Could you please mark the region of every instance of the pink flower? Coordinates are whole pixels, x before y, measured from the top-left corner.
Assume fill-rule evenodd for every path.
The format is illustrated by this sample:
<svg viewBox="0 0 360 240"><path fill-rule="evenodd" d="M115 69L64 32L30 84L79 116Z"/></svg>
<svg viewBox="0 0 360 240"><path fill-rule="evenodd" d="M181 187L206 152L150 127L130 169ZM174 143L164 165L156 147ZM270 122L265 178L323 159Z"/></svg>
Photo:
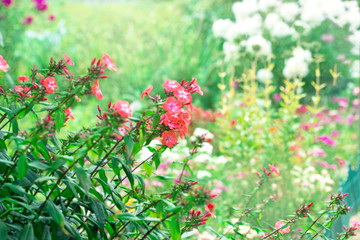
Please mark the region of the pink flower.
<svg viewBox="0 0 360 240"><path fill-rule="evenodd" d="M203 93L200 87L197 82L197 79L195 78L193 78L191 82L192 85L191 86L189 89L190 92L193 93L197 92L201 95L203 95Z"/></svg>
<svg viewBox="0 0 360 240"><path fill-rule="evenodd" d="M335 40L334 39L333 35L329 34L322 34L321 37L322 40L327 43L331 43Z"/></svg>
<svg viewBox="0 0 360 240"><path fill-rule="evenodd" d="M277 221L279 222L276 222L275 227L277 229L282 229L278 231L283 235L289 233L290 231L290 225L289 225L285 228L283 229L284 226L288 224L281 221Z"/></svg>
<svg viewBox="0 0 360 240"><path fill-rule="evenodd" d="M2 4L6 5L5 6L5 7L9 7L13 2L13 0L2 0Z"/></svg>
<svg viewBox="0 0 360 240"><path fill-rule="evenodd" d="M104 61L105 65L108 69L112 71L116 71L118 70L115 64L111 58L108 54L104 54L102 57L103 61Z"/></svg>
<svg viewBox="0 0 360 240"><path fill-rule="evenodd" d="M163 85L165 91L170 92L174 92L178 87L179 89L180 85L177 81L173 80L166 80Z"/></svg>
<svg viewBox="0 0 360 240"><path fill-rule="evenodd" d="M296 111L296 115L297 113L298 115L306 113L308 110L306 105L302 105L299 107L298 108Z"/></svg>
<svg viewBox="0 0 360 240"><path fill-rule="evenodd" d="M23 23L25 25L30 25L33 21L33 17L32 16L28 16L24 18Z"/></svg>
<svg viewBox="0 0 360 240"><path fill-rule="evenodd" d="M148 96L149 98L149 93L153 90L153 86L151 85L149 85L143 92L140 98L141 99L143 99L144 96Z"/></svg>
<svg viewBox="0 0 360 240"><path fill-rule="evenodd" d="M45 92L47 93L54 94L54 90L58 88L58 86L54 77L49 77L45 78L42 82L42 85L46 88Z"/></svg>
<svg viewBox="0 0 360 240"><path fill-rule="evenodd" d="M91 88L92 93L96 96L97 99L103 99L103 96L101 90L99 86L99 82L98 79L96 79L92 87Z"/></svg>
<svg viewBox="0 0 360 240"><path fill-rule="evenodd" d="M20 81L24 82L29 80L29 77L27 76L20 76L16 79L19 81Z"/></svg>
<svg viewBox="0 0 360 240"><path fill-rule="evenodd" d="M114 134L117 140L120 141L123 137L124 136L125 136L130 128L127 126L125 125L121 127L118 127L118 131L121 133L119 134L115 132Z"/></svg>
<svg viewBox="0 0 360 240"><path fill-rule="evenodd" d="M8 72L8 67L9 67L6 60L4 59L2 55L0 55L0 71Z"/></svg>
<svg viewBox="0 0 360 240"><path fill-rule="evenodd" d="M168 98L163 104L164 111L165 110L171 112L175 112L173 113L180 111L182 108L182 104L178 100L173 97L168 97Z"/></svg>
<svg viewBox="0 0 360 240"><path fill-rule="evenodd" d="M192 99L191 95L186 89L182 87L177 87L179 88L175 89L174 94L181 103L182 101L182 103L186 104L190 103Z"/></svg>
<svg viewBox="0 0 360 240"><path fill-rule="evenodd" d="M278 92L277 94L275 94L273 98L275 100L273 101L277 101L281 100L281 96Z"/></svg>
<svg viewBox="0 0 360 240"><path fill-rule="evenodd" d="M71 60L70 57L65 54L63 54L63 58L64 58L66 62L64 63L72 66L76 66L75 65Z"/></svg>
<svg viewBox="0 0 360 240"><path fill-rule="evenodd" d="M347 118L348 124L350 125L354 123L354 116L353 115L349 115Z"/></svg>
<svg viewBox="0 0 360 240"><path fill-rule="evenodd" d="M339 131L335 131L331 132L331 134L332 136L337 137L339 135Z"/></svg>
<svg viewBox="0 0 360 240"><path fill-rule="evenodd" d="M353 95L356 96L360 94L360 87L358 86L354 88L353 91Z"/></svg>
<svg viewBox="0 0 360 240"><path fill-rule="evenodd" d="M115 105L115 109L121 117L126 118L131 117L132 115L132 108L131 110L130 105L127 101L119 100Z"/></svg>
<svg viewBox="0 0 360 240"><path fill-rule="evenodd" d="M274 164L269 164L269 169L270 167L271 172L275 173L276 175L280 175L280 173L279 168L275 167Z"/></svg>
<svg viewBox="0 0 360 240"><path fill-rule="evenodd" d="M326 154L323 149L317 148L312 150L311 149L310 154L313 155L315 157L322 156L326 156Z"/></svg>
<svg viewBox="0 0 360 240"><path fill-rule="evenodd" d="M165 185L161 182L156 180L152 182L151 185L154 186L161 187Z"/></svg>
<svg viewBox="0 0 360 240"><path fill-rule="evenodd" d="M335 141L332 139L328 137L323 135L324 136L320 136L314 140L317 141L322 141L324 145L325 144L326 144L330 146L334 146L335 145Z"/></svg>
<svg viewBox="0 0 360 240"><path fill-rule="evenodd" d="M165 131L164 133L163 131L162 138L162 144L168 146L170 148L174 146L178 141L178 139L174 131Z"/></svg>
<svg viewBox="0 0 360 240"><path fill-rule="evenodd" d="M71 108L68 108L65 110L66 118L70 118L71 120L75 120L73 112L72 113Z"/></svg>
<svg viewBox="0 0 360 240"><path fill-rule="evenodd" d="M346 161L338 157L336 159L340 167L346 166Z"/></svg>
<svg viewBox="0 0 360 240"><path fill-rule="evenodd" d="M49 20L52 21L56 20L55 19L55 15L51 14L49 16Z"/></svg>

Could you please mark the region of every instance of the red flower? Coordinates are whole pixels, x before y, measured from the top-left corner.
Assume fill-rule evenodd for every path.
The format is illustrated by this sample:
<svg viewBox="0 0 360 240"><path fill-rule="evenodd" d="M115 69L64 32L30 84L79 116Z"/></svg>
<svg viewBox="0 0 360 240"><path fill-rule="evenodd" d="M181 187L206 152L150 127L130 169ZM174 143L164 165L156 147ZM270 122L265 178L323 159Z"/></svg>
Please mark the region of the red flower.
<svg viewBox="0 0 360 240"><path fill-rule="evenodd" d="M116 104L115 106L115 110L118 112L121 117L127 118L132 116L132 111L130 107L130 104L126 101L119 100Z"/></svg>
<svg viewBox="0 0 360 240"><path fill-rule="evenodd" d="M75 120L74 115L71 109L72 108L68 108L64 111L66 115L67 120L69 117L71 120Z"/></svg>
<svg viewBox="0 0 360 240"><path fill-rule="evenodd" d="M270 167L271 172L275 173L276 175L280 175L280 173L279 168L275 167L274 164L269 164L269 169Z"/></svg>
<svg viewBox="0 0 360 240"><path fill-rule="evenodd" d="M0 56L0 70L5 71L3 72L8 72L8 67L9 67L6 61L2 56L1 54Z"/></svg>
<svg viewBox="0 0 360 240"><path fill-rule="evenodd" d="M203 95L203 93L200 87L197 82L197 79L195 78L193 78L191 82L192 82L191 88L189 89L191 93L193 93L197 92L201 95Z"/></svg>
<svg viewBox="0 0 360 240"><path fill-rule="evenodd" d="M185 104L190 103L192 99L191 95L187 90L182 87L177 87L179 88L175 89L174 94L180 102L185 103Z"/></svg>
<svg viewBox="0 0 360 240"><path fill-rule="evenodd" d="M115 64L111 58L108 54L104 54L102 57L103 62L104 60L105 65L108 69L112 71L116 71L118 70Z"/></svg>
<svg viewBox="0 0 360 240"><path fill-rule="evenodd" d="M211 203L209 203L208 202L207 207L210 211L213 211L215 207L215 204Z"/></svg>
<svg viewBox="0 0 360 240"><path fill-rule="evenodd" d="M24 82L29 80L29 77L27 76L20 76L16 79L19 81L20 81Z"/></svg>
<svg viewBox="0 0 360 240"><path fill-rule="evenodd" d="M153 86L151 85L149 85L143 92L140 98L141 99L143 99L144 96L149 96L149 93L153 90Z"/></svg>
<svg viewBox="0 0 360 240"><path fill-rule="evenodd" d="M42 82L43 85L46 89L46 93L54 94L54 90L58 88L58 86L54 77L49 77L45 78Z"/></svg>
<svg viewBox="0 0 360 240"><path fill-rule="evenodd" d="M66 62L64 63L72 66L76 66L75 65L71 60L70 57L65 54L64 53L63 58L64 58Z"/></svg>
<svg viewBox="0 0 360 240"><path fill-rule="evenodd" d="M173 97L169 97L163 104L164 111L165 110L171 112L176 112L181 110L182 106L181 102L180 102Z"/></svg>
<svg viewBox="0 0 360 240"><path fill-rule="evenodd" d="M178 87L179 89L180 85L177 81L171 80L166 80L163 85L164 89L168 92L174 92Z"/></svg>
<svg viewBox="0 0 360 240"><path fill-rule="evenodd" d="M103 99L103 96L100 88L99 85L98 79L96 79L92 87L91 88L92 93L96 96L97 99Z"/></svg>
<svg viewBox="0 0 360 240"><path fill-rule="evenodd" d="M168 146L170 148L174 146L178 141L178 139L175 132L173 131L164 131L162 135L162 139L161 143L164 145Z"/></svg>

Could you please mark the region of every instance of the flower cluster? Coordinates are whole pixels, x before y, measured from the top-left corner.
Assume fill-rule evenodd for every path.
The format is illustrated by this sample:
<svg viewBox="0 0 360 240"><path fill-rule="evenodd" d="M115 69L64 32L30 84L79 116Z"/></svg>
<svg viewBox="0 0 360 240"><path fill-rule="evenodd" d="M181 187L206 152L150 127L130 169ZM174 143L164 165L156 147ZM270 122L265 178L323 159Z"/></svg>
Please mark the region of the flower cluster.
<svg viewBox="0 0 360 240"><path fill-rule="evenodd" d="M163 85L167 98L163 103L162 101L162 107L165 112L161 117L160 123L165 126L165 130L162 134L162 144L167 146L171 148L178 142L177 133L179 133L181 139L184 139L185 135L188 131L188 125L190 124L192 107L192 94L197 93L204 95L195 78L193 78L190 82L183 80L179 83L174 80L166 80ZM159 97L155 97L150 96L150 93L153 88L150 84L141 95L142 99L145 95L157 103Z"/></svg>
<svg viewBox="0 0 360 240"><path fill-rule="evenodd" d="M194 209L190 210L189 214L186 218L185 226L183 227L182 232L187 232L197 228L202 225L206 224L206 221L208 221L208 218L211 217L215 218L217 217L213 214L211 212L208 208L205 208L205 213L202 214L200 210L195 211Z"/></svg>
<svg viewBox="0 0 360 240"><path fill-rule="evenodd" d="M313 204L313 202L311 202L311 203L307 205L305 204L303 204L300 208L296 209L296 214L294 214L298 217L307 217L309 212L310 214L311 212L310 208Z"/></svg>

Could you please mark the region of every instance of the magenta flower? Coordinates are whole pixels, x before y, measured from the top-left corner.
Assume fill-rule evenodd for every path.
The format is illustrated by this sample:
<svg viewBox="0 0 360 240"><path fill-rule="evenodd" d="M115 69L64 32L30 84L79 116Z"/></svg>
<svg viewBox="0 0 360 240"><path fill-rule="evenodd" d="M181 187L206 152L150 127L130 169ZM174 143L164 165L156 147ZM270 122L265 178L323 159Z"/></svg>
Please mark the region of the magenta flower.
<svg viewBox="0 0 360 240"><path fill-rule="evenodd" d="M317 141L322 141L324 145L325 144L330 146L334 146L335 144L335 140L332 139L327 136L323 135L324 136L320 136L314 140Z"/></svg>
<svg viewBox="0 0 360 240"><path fill-rule="evenodd" d="M275 102L276 101L282 100L281 99L281 95L277 93L278 94L275 94L273 98Z"/></svg>
<svg viewBox="0 0 360 240"><path fill-rule="evenodd" d="M333 35L329 34L322 34L321 37L322 40L327 43L331 43L335 40L334 39Z"/></svg>

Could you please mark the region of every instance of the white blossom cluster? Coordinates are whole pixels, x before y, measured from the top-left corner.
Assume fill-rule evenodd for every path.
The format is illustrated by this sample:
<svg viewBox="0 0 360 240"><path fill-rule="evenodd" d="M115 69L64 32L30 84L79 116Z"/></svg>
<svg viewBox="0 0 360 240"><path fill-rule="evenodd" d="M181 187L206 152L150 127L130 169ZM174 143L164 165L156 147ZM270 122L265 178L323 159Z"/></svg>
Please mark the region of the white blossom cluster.
<svg viewBox="0 0 360 240"><path fill-rule="evenodd" d="M272 0L245 0L233 3L232 10L235 18L235 22L229 19L220 19L214 22L212 31L216 37L220 37L225 39L223 50L225 54L225 60L229 61L237 58L241 48L258 56L271 56L272 52L271 40L280 38L290 36L294 39L298 38L300 32L306 33L311 29L319 25L326 20L329 20L341 27L348 27L350 34L347 39L353 46L352 53L356 55L360 54L360 13L357 1L353 0L349 1L339 0L300 0L296 1ZM311 61L311 55L310 51L297 47L293 52L293 56L285 61L285 66L283 70L283 74L285 78L300 77L305 77L309 71L308 67ZM258 79L262 81L273 78L271 70L261 69L257 74ZM271 36L269 40L263 36ZM239 43L239 39L246 39Z"/></svg>

